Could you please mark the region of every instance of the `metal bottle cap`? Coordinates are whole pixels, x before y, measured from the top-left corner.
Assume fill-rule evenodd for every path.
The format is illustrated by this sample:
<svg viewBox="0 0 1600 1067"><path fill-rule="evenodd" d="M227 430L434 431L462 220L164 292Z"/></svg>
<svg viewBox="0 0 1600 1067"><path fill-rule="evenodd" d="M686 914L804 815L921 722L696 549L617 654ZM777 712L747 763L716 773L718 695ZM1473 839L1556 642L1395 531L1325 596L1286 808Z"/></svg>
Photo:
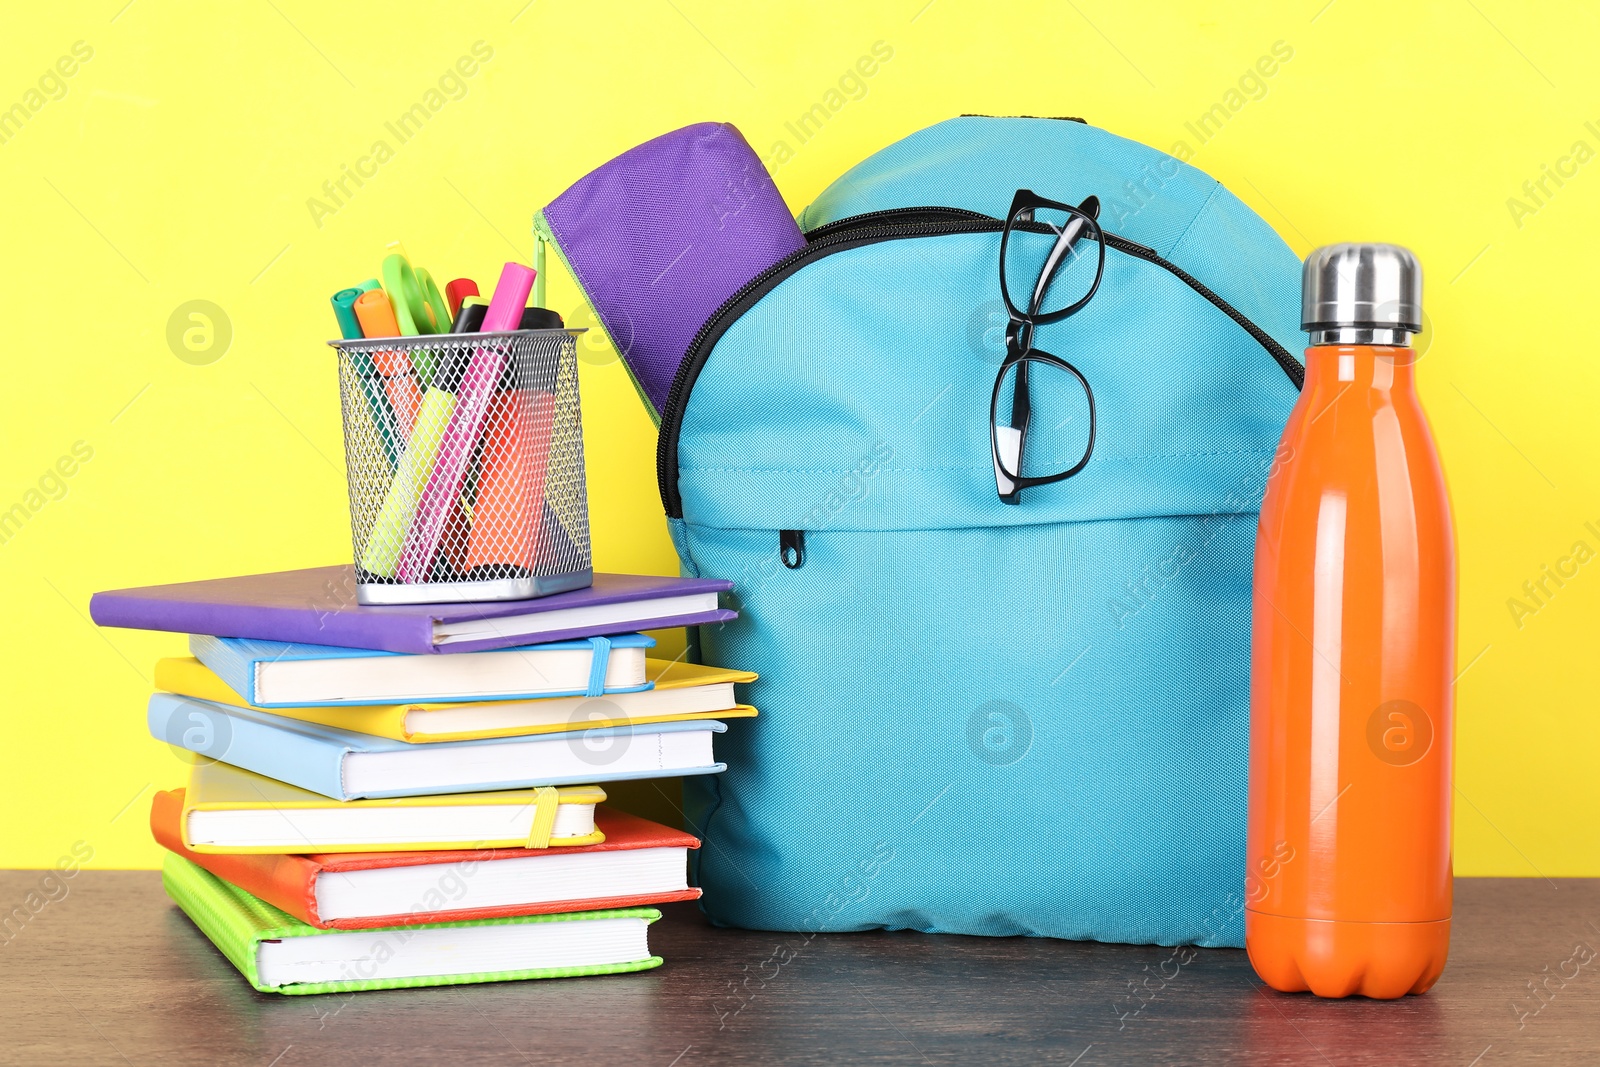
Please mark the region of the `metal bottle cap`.
<svg viewBox="0 0 1600 1067"><path fill-rule="evenodd" d="M1406 346L1409 342L1408 335L1422 332L1421 268L1414 254L1399 245L1376 243L1343 243L1319 247L1306 258L1303 273L1302 328L1310 333L1310 344L1369 344Z"/></svg>

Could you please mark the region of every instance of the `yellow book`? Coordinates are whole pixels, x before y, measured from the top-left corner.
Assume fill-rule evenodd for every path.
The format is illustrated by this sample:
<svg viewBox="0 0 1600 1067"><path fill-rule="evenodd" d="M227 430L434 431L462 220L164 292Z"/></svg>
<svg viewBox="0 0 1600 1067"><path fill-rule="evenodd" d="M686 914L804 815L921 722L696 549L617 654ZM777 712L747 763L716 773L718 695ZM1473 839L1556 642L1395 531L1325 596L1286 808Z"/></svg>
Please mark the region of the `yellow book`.
<svg viewBox="0 0 1600 1067"><path fill-rule="evenodd" d="M733 684L754 681L756 674L674 661L648 659L646 675L654 684L653 689L596 697L572 696L506 701L459 703L411 703L377 706L277 707L257 710L289 718L410 743L427 743L543 734L568 731L689 720L713 720L755 716L755 708L737 703ZM166 692L246 708L254 707L194 657L164 658L156 664L155 687Z"/></svg>
<svg viewBox="0 0 1600 1067"><path fill-rule="evenodd" d="M157 828L176 822L182 847L199 854L240 854L390 852L589 845L605 841L595 822L595 807L606 799L598 786L583 786L339 801L223 763L194 765L186 789L157 794L151 822Z"/></svg>

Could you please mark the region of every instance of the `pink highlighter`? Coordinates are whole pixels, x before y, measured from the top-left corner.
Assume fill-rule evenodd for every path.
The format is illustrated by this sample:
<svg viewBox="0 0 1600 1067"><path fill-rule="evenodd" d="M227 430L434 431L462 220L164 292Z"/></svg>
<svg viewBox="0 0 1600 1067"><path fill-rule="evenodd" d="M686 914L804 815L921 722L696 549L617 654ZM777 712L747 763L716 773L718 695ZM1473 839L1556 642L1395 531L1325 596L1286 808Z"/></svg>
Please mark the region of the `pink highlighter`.
<svg viewBox="0 0 1600 1067"><path fill-rule="evenodd" d="M454 409L440 441L433 469L426 483L404 541L395 577L401 584L426 583L442 532L460 493L462 482L508 354L505 342L475 350L461 380ZM485 333L517 330L536 275L533 269L511 261L505 264L479 331Z"/></svg>

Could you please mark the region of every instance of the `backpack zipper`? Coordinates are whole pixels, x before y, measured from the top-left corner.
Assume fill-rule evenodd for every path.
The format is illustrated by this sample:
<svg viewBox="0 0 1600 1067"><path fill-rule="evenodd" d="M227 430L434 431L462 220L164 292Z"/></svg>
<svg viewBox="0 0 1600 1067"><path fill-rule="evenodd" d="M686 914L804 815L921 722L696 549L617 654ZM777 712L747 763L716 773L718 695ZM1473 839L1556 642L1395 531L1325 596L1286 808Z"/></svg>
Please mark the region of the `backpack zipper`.
<svg viewBox="0 0 1600 1067"><path fill-rule="evenodd" d="M662 408L658 434L657 457L658 490L669 518L681 518L681 501L674 478L669 476L676 468L678 439L686 398L709 352L709 342L718 339L735 317L771 289L794 268L812 258L868 243L916 236L999 230L1000 224L986 215L967 222L893 224L858 223L863 218L880 219L928 210L912 208L882 211L841 219L827 227L832 233L814 238L808 233L808 244L764 270L735 292L708 318L693 337L678 368Z"/></svg>
<svg viewBox="0 0 1600 1067"><path fill-rule="evenodd" d="M997 222L990 216L964 209L945 207L913 207L888 209L864 213L839 219L806 232L804 236L809 245L847 231L885 223L910 224L925 223L929 224L970 222L992 224Z"/></svg>
<svg viewBox="0 0 1600 1067"><path fill-rule="evenodd" d="M658 490L669 518L682 518L682 503L673 474L677 465L678 439L687 398L716 340L743 313L801 265L828 254L871 243L915 237L1002 231L1002 221L980 213L950 207L913 207L882 210L844 218L807 232L807 245L767 268L735 292L710 316L693 337L678 368L661 412L657 451ZM1303 385L1304 369L1281 344L1202 283L1148 247L1108 232L1104 234L1106 246L1164 268L1232 319L1267 351L1298 390Z"/></svg>

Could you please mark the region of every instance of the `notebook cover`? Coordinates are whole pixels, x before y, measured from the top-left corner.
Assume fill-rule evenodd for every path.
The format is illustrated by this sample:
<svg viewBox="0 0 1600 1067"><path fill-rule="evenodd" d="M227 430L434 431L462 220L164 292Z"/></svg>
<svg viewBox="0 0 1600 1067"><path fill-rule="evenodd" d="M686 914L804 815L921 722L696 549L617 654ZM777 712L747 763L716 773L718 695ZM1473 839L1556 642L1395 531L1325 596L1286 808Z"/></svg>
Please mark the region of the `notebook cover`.
<svg viewBox="0 0 1600 1067"><path fill-rule="evenodd" d="M323 929L370 929L417 922L417 914L323 920L316 913L315 882L318 874L418 865L446 866L466 862L485 862L547 853L515 848L492 848L419 852L382 852L300 855L272 854L198 854L186 848L180 836L184 789L156 793L149 818L154 839L164 848L308 924ZM701 895L697 887L674 892L428 912L429 922L469 921L486 918L615 909L695 899ZM601 844L559 850L561 855L665 847L699 848L699 841L690 835L630 814L602 807L596 814L606 840Z"/></svg>
<svg viewBox="0 0 1600 1067"><path fill-rule="evenodd" d="M257 991L295 995L468 984L487 982L632 972L654 968L664 961L658 956L617 964L388 979L352 980L270 987L260 983L256 963L256 945L265 940L324 935L331 931L318 929L226 882L177 854L167 853L163 865L163 886L167 893ZM606 911L524 916L423 924L427 928L510 925L619 918L637 918L653 924L661 914L654 908L632 908ZM382 927L374 929L402 931L405 927Z"/></svg>
<svg viewBox="0 0 1600 1067"><path fill-rule="evenodd" d="M573 727L569 724L453 732L417 732L408 727L409 712L471 707L474 703L413 703L386 705L346 705L272 708L275 715L414 744L563 732ZM254 707L195 657L174 657L157 660L154 679L157 690L238 707ZM646 674L658 691L724 682L747 683L756 679L756 674L672 661L646 659ZM581 725L587 728L645 724L661 722L753 717L757 710L746 705L735 705L732 709L686 714L628 714L619 718L585 719ZM489 701L477 706L490 707L498 703L522 703L510 701Z"/></svg>
<svg viewBox="0 0 1600 1067"><path fill-rule="evenodd" d="M247 706L278 708L298 705L278 702L262 704L256 692L256 668L258 664L270 662L376 658L406 655L387 651L213 636L197 634L190 636L190 652L245 700ZM546 651L591 650L588 639L516 645L505 649L482 650L488 652L513 652L534 658ZM655 646L655 639L639 633L623 633L608 638L613 648L649 648ZM521 699L535 699L545 696L582 695L586 690L582 686L559 693L529 694ZM606 688L606 693L640 691L650 686L646 683L636 686ZM361 706L369 702L350 700L343 703L347 706ZM467 697L458 703L470 702Z"/></svg>
<svg viewBox="0 0 1600 1067"><path fill-rule="evenodd" d="M187 837L187 817L191 811L317 809L350 805L389 808L453 806L460 807L507 803L535 805L538 791L531 789L340 801L224 763L214 762L192 766L187 788L172 791L184 798L180 834L186 849L215 854L257 853L268 854L284 851L282 847L234 847L196 844ZM321 845L321 852L360 852L376 847L402 853L458 848L459 842L418 841L410 842L385 842L379 845L354 841L345 846ZM557 790L560 805L598 805L607 798L599 786L564 786ZM550 838L550 846L561 847L599 844L605 837L598 828L590 834ZM476 842L483 847L514 847L526 845L525 834Z"/></svg>
<svg viewBox="0 0 1600 1067"><path fill-rule="evenodd" d="M676 616L644 617L611 624L570 627L558 630L436 645L435 625L522 616L568 608L621 603L732 589L730 581L597 573L590 588L521 601L371 607L356 604L354 566L342 565L96 593L90 600L90 615L99 625L414 653L458 653L614 633L721 622L738 617L727 608Z"/></svg>
<svg viewBox="0 0 1600 1067"><path fill-rule="evenodd" d="M406 743L293 720L262 710L230 706L158 692L150 698L147 719L148 730L156 740L339 800L363 799L347 793L342 779L345 756L353 752L402 751L413 748ZM562 786L631 779L720 773L726 765L715 763L702 768L656 769L622 773L596 773L557 779L543 778L534 773L518 781L484 781L448 788L403 788L371 796L390 797L517 789L543 785ZM644 737L681 730L709 730L717 734L727 729L719 720L656 723L649 726L569 731L590 738L629 733ZM440 743L458 746L500 745L558 740L564 736L558 733L529 738L487 739Z"/></svg>

